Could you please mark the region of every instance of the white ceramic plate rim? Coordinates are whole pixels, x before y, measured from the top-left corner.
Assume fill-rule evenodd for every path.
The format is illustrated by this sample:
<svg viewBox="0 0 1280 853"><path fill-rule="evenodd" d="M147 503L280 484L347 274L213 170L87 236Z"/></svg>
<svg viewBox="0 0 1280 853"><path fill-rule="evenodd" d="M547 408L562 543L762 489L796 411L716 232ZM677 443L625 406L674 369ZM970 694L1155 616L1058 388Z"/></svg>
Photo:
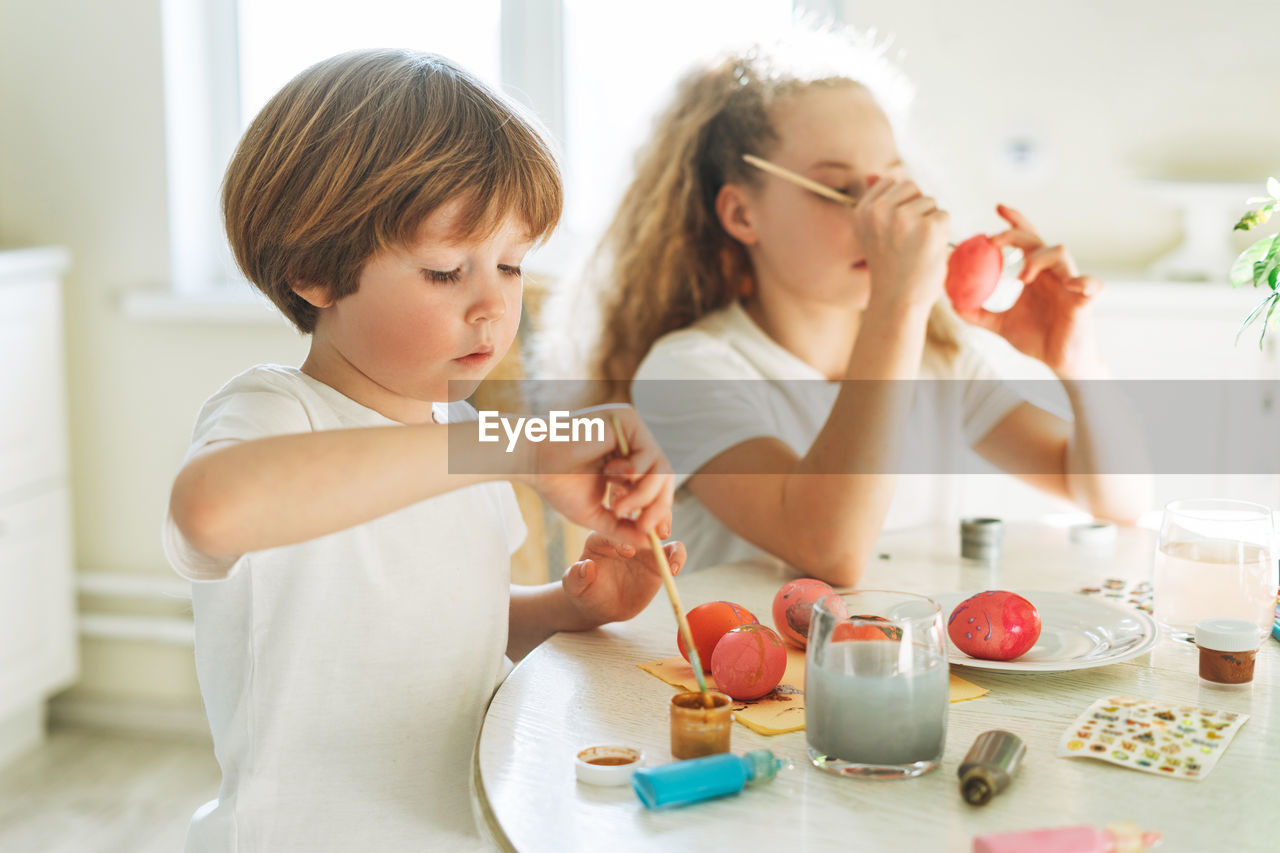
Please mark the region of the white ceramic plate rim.
<svg viewBox="0 0 1280 853"><path fill-rule="evenodd" d="M1118 617L1129 617L1138 621L1143 627L1143 639L1137 645L1112 654L1094 658L1073 658L1054 660L1024 661L1020 660L1006 661L985 660L972 657L958 650L948 638L948 659L951 664L983 669L1028 672L1055 672L1100 667L1132 659L1151 650L1159 639L1158 628L1150 615L1134 607L1115 603L1084 594L1055 591L1012 590L1037 605L1041 612L1053 607L1055 600L1068 600L1097 606ZM967 592L943 593L928 596L940 605L945 623L951 612L960 602L983 590L975 590Z"/></svg>

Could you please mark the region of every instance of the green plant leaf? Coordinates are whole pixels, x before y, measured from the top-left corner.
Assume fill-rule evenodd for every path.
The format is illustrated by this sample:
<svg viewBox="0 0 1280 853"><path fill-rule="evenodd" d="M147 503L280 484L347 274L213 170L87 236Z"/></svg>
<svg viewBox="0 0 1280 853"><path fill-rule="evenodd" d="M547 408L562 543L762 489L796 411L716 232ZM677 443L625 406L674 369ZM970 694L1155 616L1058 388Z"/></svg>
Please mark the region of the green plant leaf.
<svg viewBox="0 0 1280 853"><path fill-rule="evenodd" d="M1256 210L1245 212L1233 227L1234 230L1248 231L1255 227L1267 222L1276 206L1277 205L1269 203L1264 205Z"/></svg>
<svg viewBox="0 0 1280 853"><path fill-rule="evenodd" d="M1231 272L1227 275L1232 287L1239 287L1243 284L1252 284L1256 287L1263 282L1253 277L1256 270L1255 264L1259 263L1268 255L1268 250L1275 252L1280 243L1280 233L1273 237L1263 237L1240 253L1231 266Z"/></svg>
<svg viewBox="0 0 1280 853"><path fill-rule="evenodd" d="M1252 310L1239 327L1235 337L1235 344L1238 345L1239 339L1243 332L1259 315L1267 306L1274 303L1280 296L1280 294L1273 292L1266 297Z"/></svg>
<svg viewBox="0 0 1280 853"><path fill-rule="evenodd" d="M1273 198L1280 198L1280 182L1274 177L1269 177L1267 181L1267 190Z"/></svg>
<svg viewBox="0 0 1280 853"><path fill-rule="evenodd" d="M1280 294L1273 293L1273 299L1263 322L1258 345L1261 351L1264 344L1265 336L1270 326L1271 318L1275 310L1277 302L1280 302Z"/></svg>

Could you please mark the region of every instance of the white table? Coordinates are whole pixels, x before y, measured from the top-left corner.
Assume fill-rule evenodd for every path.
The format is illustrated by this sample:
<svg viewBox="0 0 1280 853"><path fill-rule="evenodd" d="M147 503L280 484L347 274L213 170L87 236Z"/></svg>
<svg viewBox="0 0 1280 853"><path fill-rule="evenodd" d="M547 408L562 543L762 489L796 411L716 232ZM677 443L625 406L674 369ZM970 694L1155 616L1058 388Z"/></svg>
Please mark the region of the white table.
<svg viewBox="0 0 1280 853"><path fill-rule="evenodd" d="M495 694L476 749L475 807L500 847L522 851L728 850L969 851L974 834L1129 819L1166 836L1160 852L1280 850L1280 643L1268 638L1259 654L1253 689L1242 693L1200 686L1195 650L1164 639L1147 655L1107 667L1054 673L1013 673L958 667L953 672L991 691L983 698L952 704L942 767L915 780L873 781L835 777L809 765L803 731L768 737L734 724L733 752L766 748L793 763L773 781L734 796L674 810L646 811L629 787L601 788L577 783L573 756L588 744L621 743L641 747L649 765L669 762L667 706L674 689L636 666L675 653L675 620L662 593L637 619L591 632L556 635L520 663ZM1001 562L993 570L959 560L956 529L927 528L884 535L862 586L931 593L996 587L1072 591L1108 578L1149 579L1154 533L1126 528L1112 545L1070 544L1065 528L1029 524L1007 526ZM1208 706L1252 715L1209 775L1197 782L1158 777L1089 759L1055 757L1058 738L1071 721L1096 699L1115 694ZM956 768L979 733L996 728L1012 730L1026 742L1028 752L1012 786L984 807L970 807L959 798ZM694 571L678 579L685 607L720 598L739 601L769 625L772 596L793 573L777 564L762 561Z"/></svg>

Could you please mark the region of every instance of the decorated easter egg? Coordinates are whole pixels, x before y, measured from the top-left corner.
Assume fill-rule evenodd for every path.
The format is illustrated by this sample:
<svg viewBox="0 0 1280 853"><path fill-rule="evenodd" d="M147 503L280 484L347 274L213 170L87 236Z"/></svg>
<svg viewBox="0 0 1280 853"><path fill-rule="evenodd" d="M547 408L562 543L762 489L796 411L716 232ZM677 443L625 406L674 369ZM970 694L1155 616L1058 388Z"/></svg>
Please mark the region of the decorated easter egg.
<svg viewBox="0 0 1280 853"><path fill-rule="evenodd" d="M900 640L902 635L902 628L889 624L890 620L882 616L865 614L859 614L849 619L864 620L868 621L843 621L837 624L833 630L831 641L836 642L862 640ZM885 625L868 624L868 622L885 623Z"/></svg>
<svg viewBox="0 0 1280 853"><path fill-rule="evenodd" d="M721 637L711 656L711 671L717 689L740 701L757 699L773 690L779 683L786 669L787 655L782 639L771 629L761 624L746 624L733 628Z"/></svg>
<svg viewBox="0 0 1280 853"><path fill-rule="evenodd" d="M810 578L802 578L787 582L778 590L773 601L772 614L777 631L784 639L800 648L805 648L810 627L813 604L818 600L833 593L832 587L821 580Z"/></svg>
<svg viewBox="0 0 1280 853"><path fill-rule="evenodd" d="M978 234L956 245L948 260L945 290L955 309L962 314L978 309L990 296L997 284L1003 267L1003 257L1000 249L985 234Z"/></svg>
<svg viewBox="0 0 1280 853"><path fill-rule="evenodd" d="M988 590L964 599L951 613L948 622L948 635L958 649L975 658L1006 661L1018 658L1033 647L1041 633L1041 619L1035 606L1024 597L1008 591Z"/></svg>
<svg viewBox="0 0 1280 853"><path fill-rule="evenodd" d="M717 643L726 632L740 625L759 623L757 617L741 605L725 601L714 601L699 605L688 612L687 619L696 649L704 672L710 672L710 664L713 652ZM677 645L682 656L689 661L689 652L684 640L677 629Z"/></svg>

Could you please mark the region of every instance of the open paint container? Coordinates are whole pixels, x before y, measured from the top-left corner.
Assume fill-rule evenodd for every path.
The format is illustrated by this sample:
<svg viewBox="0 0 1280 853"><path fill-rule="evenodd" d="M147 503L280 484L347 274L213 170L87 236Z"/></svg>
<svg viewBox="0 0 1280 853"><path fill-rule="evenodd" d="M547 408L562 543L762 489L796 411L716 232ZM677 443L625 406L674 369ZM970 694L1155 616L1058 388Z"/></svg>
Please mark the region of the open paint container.
<svg viewBox="0 0 1280 853"><path fill-rule="evenodd" d="M644 757L642 751L630 747L611 745L601 745L583 749L576 755L575 770L578 780L588 784L610 786L629 784L636 768L643 764Z"/></svg>

